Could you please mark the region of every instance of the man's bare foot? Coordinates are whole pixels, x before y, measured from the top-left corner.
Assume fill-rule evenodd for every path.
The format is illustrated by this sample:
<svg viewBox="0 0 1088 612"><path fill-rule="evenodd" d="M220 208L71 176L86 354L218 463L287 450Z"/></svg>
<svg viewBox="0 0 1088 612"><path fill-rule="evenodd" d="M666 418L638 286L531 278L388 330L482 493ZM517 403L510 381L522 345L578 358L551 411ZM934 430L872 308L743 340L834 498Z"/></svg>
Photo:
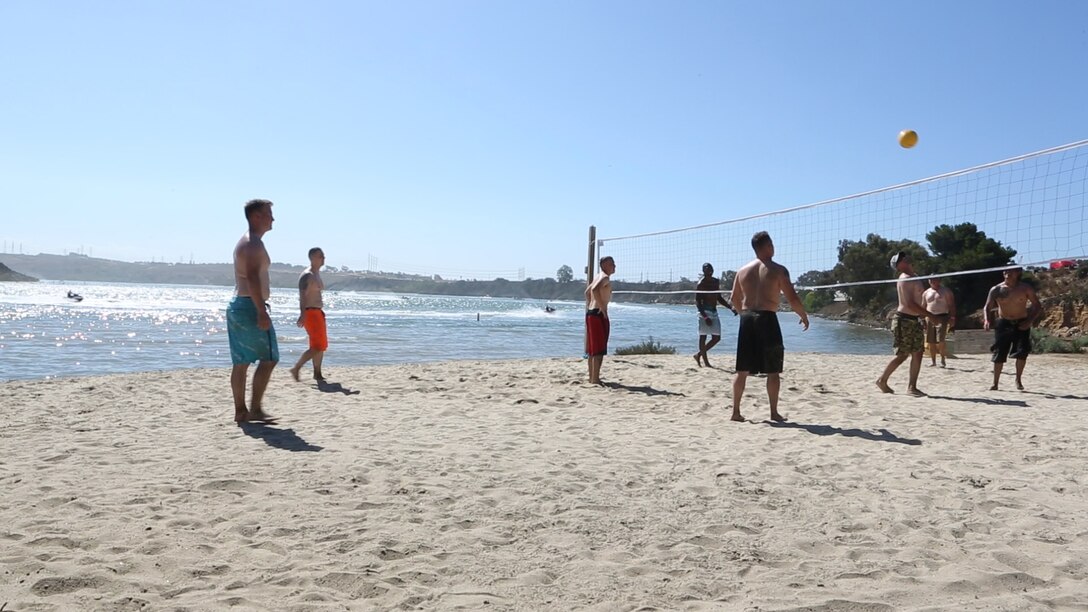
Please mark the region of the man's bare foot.
<svg viewBox="0 0 1088 612"><path fill-rule="evenodd" d="M248 418L248 410L244 407L240 408L236 408L235 415L234 419L236 423L240 424L246 422Z"/></svg>
<svg viewBox="0 0 1088 612"><path fill-rule="evenodd" d="M325 382L326 380L323 376L319 374L315 374L313 378L314 378L315 381L321 382Z"/></svg>
<svg viewBox="0 0 1088 612"><path fill-rule="evenodd" d="M787 418L780 414L775 412L776 413L772 413L770 417L772 421L779 422L783 422L787 420Z"/></svg>
<svg viewBox="0 0 1088 612"><path fill-rule="evenodd" d="M744 422L746 419L739 413L733 413L730 419L730 420L738 422Z"/></svg>
<svg viewBox="0 0 1088 612"><path fill-rule="evenodd" d="M702 361L701 361L700 357L700 353L696 353L693 357L696 362L698 367L703 367Z"/></svg>
<svg viewBox="0 0 1088 612"><path fill-rule="evenodd" d="M936 362L931 362L933 363L929 364L930 367L934 367L936 366Z"/></svg>
<svg viewBox="0 0 1088 612"><path fill-rule="evenodd" d="M266 424L275 424L277 419L273 416L266 413L259 408L255 409L250 409L247 416L247 422L262 422Z"/></svg>
<svg viewBox="0 0 1088 612"><path fill-rule="evenodd" d="M1018 381L1016 384L1016 388L1019 390L1023 391L1025 389L1022 383Z"/></svg>
<svg viewBox="0 0 1088 612"><path fill-rule="evenodd" d="M989 390L994 391L995 391L999 390L997 384L995 384L991 386Z"/></svg>
<svg viewBox="0 0 1088 612"><path fill-rule="evenodd" d="M908 388L908 395L915 397L924 397L928 395L916 388Z"/></svg>
<svg viewBox="0 0 1088 612"><path fill-rule="evenodd" d="M300 380L300 370L296 367L292 367L289 371L294 381L299 382Z"/></svg>
<svg viewBox="0 0 1088 612"><path fill-rule="evenodd" d="M880 380L876 381L876 386L884 393L890 394L894 394L894 390L890 388L884 380Z"/></svg>

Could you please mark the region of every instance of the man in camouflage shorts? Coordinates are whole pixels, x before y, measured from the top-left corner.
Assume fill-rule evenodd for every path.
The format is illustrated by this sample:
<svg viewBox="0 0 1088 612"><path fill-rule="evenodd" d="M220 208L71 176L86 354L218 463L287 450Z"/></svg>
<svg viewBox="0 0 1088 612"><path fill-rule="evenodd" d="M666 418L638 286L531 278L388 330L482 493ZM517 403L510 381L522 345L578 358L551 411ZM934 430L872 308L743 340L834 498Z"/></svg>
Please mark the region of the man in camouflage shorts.
<svg viewBox="0 0 1088 612"><path fill-rule="evenodd" d="M898 306L892 322L893 346L896 350L896 355L888 364L876 384L883 393L895 393L888 385L889 376L910 356L911 360L907 394L918 397L926 395L917 388L917 381L922 362L924 346L924 334L921 321L930 314L925 310L923 296L924 284L914 279L915 275L909 256L901 251L892 256L890 261L892 268L899 272L897 284Z"/></svg>

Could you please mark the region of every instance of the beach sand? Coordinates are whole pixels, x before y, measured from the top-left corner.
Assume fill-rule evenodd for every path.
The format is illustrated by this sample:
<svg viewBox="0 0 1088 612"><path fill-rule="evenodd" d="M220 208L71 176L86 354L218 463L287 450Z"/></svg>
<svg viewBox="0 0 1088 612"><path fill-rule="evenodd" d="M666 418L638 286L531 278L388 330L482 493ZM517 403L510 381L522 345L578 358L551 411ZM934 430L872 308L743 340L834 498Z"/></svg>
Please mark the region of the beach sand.
<svg viewBox="0 0 1088 612"><path fill-rule="evenodd" d="M326 361L327 387L291 382L286 365L276 369L265 404L280 425L234 425L227 368L0 384L0 610L328 610L445 609L488 610L1088 610L1088 419L1088 356L1031 356L1022 393L1006 375L1002 392L989 392L991 365L983 355L950 360L948 369L924 367L919 384L929 398L906 398L906 365L891 378L898 395L882 395L873 385L887 357L787 354L781 408L790 423L770 425L763 379L751 378L743 404L748 423L729 422L732 356L725 350L710 355L718 369L696 368L690 355L607 357L601 374L609 386L587 385L585 362L577 359L470 362L337 369L334 350Z"/></svg>

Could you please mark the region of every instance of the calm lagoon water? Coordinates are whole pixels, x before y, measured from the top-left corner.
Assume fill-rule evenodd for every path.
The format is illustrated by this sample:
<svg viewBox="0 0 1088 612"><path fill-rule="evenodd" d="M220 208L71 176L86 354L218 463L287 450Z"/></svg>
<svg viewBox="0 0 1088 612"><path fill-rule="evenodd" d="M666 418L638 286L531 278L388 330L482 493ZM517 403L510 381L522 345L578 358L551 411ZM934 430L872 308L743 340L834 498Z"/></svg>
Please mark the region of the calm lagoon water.
<svg viewBox="0 0 1088 612"><path fill-rule="evenodd" d="M42 281L38 283L0 283L0 380L54 378L158 370L230 366L224 311L233 291L228 287ZM584 305L580 302L327 291L325 297L330 340L325 367L471 359L581 357L583 348ZM613 349L645 341L648 337L692 354L697 348L697 315L694 307L615 303L611 308ZM780 314L787 352L801 352L891 355L888 332L814 318L810 330L802 333L793 313ZM279 340L282 363L293 362L306 347L305 332L294 325L298 315L296 289L274 289L271 298L273 323ZM723 340L710 355L731 360L735 349L737 319L723 310ZM80 303L66 298L69 289L85 297ZM547 304L557 309L552 313L544 312Z"/></svg>

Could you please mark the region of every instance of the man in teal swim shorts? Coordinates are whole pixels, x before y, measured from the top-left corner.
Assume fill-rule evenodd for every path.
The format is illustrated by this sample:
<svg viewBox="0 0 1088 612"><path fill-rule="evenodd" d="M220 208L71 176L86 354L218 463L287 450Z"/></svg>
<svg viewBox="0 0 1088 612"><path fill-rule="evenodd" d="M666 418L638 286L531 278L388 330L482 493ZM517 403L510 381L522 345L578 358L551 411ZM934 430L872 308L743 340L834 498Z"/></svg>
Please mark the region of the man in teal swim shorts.
<svg viewBox="0 0 1088 612"><path fill-rule="evenodd" d="M272 228L273 218L271 201L256 199L247 202L244 209L249 228L236 245L233 256L236 286L235 295L227 309L226 316L232 363L231 385L234 402L236 423L255 422L275 423L274 419L262 410L261 402L273 370L279 359L277 340L268 311L270 258L261 237ZM258 363L252 382L252 398L248 409L245 402L245 391L248 368L253 361Z"/></svg>

